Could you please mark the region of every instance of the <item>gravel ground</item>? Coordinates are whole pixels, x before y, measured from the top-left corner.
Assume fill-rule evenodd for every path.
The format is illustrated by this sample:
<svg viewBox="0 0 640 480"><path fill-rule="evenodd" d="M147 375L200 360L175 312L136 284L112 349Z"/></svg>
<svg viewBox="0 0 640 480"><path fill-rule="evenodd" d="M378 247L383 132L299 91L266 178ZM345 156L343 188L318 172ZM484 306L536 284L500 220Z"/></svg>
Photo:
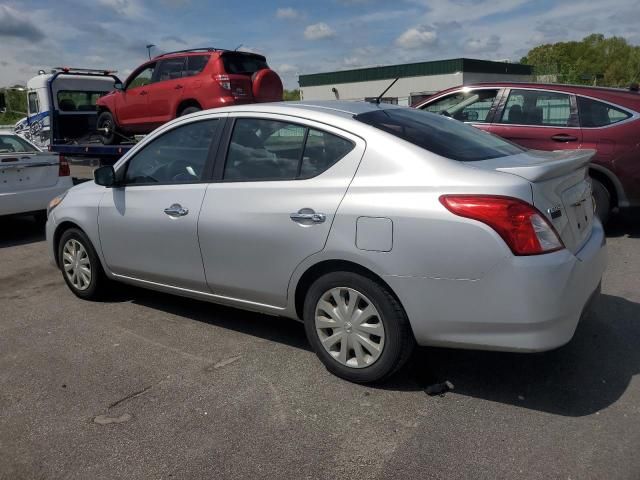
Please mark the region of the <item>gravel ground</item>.
<svg viewBox="0 0 640 480"><path fill-rule="evenodd" d="M609 230L610 265L603 282L603 294L580 325L570 345L545 354L513 354L420 348L403 371L388 383L377 387L354 386L329 374L310 350L300 323L127 287L106 303L79 301L66 287L59 272L48 264L42 229L28 219L0 219L0 479L137 479L160 478L210 479L475 478L639 479L640 473L640 231L637 217L617 218ZM432 383L450 381L456 389L442 396L428 396L425 391Z"/></svg>

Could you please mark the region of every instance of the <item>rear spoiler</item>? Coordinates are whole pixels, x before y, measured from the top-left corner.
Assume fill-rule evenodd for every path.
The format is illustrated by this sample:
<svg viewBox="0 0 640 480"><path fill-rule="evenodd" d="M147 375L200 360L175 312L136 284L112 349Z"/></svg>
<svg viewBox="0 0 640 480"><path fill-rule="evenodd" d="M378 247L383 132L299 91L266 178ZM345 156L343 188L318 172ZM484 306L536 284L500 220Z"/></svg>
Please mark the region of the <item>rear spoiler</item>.
<svg viewBox="0 0 640 480"><path fill-rule="evenodd" d="M495 168L496 170L517 175L533 182L550 179L564 175L577 170L586 166L595 154L597 150L589 149L581 150L563 150L551 152L545 159L542 155L540 163L535 163L528 165L504 167Z"/></svg>

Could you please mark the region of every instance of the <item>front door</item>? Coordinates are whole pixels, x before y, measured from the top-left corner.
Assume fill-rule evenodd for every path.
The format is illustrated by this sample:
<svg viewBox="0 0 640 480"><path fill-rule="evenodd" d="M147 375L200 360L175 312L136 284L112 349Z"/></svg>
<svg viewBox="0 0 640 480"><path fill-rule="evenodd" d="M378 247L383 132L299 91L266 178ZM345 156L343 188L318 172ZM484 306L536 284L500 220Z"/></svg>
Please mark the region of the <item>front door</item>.
<svg viewBox="0 0 640 480"><path fill-rule="evenodd" d="M155 77L154 83L148 87L148 114L152 122L160 124L164 123L176 117L176 110L184 91L184 84L183 75L185 72L185 57L178 57L176 58L170 58L159 61Z"/></svg>
<svg viewBox="0 0 640 480"><path fill-rule="evenodd" d="M203 204L198 227L207 280L213 294L278 307L285 307L289 280L296 267L307 257L323 249L337 209L354 175L364 151L364 140L327 125L305 124L285 116L256 115L252 118L236 118L227 152L220 155L216 162L217 182L209 185Z"/></svg>
<svg viewBox="0 0 640 480"><path fill-rule="evenodd" d="M124 90L119 95L117 110L118 123L123 126L133 126L150 122L148 111L148 103L149 87L152 83L155 67L155 62L144 66L142 69L134 73L127 83Z"/></svg>
<svg viewBox="0 0 640 480"><path fill-rule="evenodd" d="M524 89L511 89L503 99L495 120L489 127L489 131L500 136L530 149L545 150L577 149L582 147L582 132L579 125L575 103L575 97L569 94L542 90Z"/></svg>
<svg viewBox="0 0 640 480"><path fill-rule="evenodd" d="M98 219L101 246L106 263L113 273L127 277L194 290L207 290L198 238L197 225L198 217L207 186L211 153L217 146L217 130L220 119L205 119L182 124L153 139L118 169L117 176L123 178L121 187L109 189L101 200Z"/></svg>

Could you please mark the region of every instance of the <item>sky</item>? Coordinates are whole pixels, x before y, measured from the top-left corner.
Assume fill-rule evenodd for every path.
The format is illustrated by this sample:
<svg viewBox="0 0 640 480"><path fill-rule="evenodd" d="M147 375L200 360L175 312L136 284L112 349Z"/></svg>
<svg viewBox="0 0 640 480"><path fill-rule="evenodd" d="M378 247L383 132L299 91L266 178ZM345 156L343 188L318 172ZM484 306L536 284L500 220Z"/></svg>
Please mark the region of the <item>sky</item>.
<svg viewBox="0 0 640 480"><path fill-rule="evenodd" d="M299 74L460 57L518 61L530 49L542 43L580 39L591 33L622 36L635 45L640 44L640 6L636 0L360 0L272 1L250 0L237 1L177 0L0 0L0 86L23 84L39 70L62 66L117 69L122 80L147 58L146 44L156 44L151 54L197 47L238 48L264 54L270 66L280 74L287 89L296 88Z"/></svg>

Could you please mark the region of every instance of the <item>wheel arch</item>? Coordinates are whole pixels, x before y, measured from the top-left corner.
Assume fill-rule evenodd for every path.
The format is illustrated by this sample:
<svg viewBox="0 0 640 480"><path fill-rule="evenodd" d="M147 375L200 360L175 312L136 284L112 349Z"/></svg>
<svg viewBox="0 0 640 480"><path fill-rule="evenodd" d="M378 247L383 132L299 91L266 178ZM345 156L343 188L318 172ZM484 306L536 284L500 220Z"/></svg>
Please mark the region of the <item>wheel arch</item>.
<svg viewBox="0 0 640 480"><path fill-rule="evenodd" d="M301 321L303 318L304 301L307 293L313 282L325 274L338 271L345 271L360 274L373 280L385 287L398 302L401 306L402 304L399 298L388 283L379 275L374 272L370 269L352 261L337 259L327 259L314 264L308 267L300 277L295 287L294 302L295 313Z"/></svg>
<svg viewBox="0 0 640 480"><path fill-rule="evenodd" d="M179 102L175 112L175 117L177 118L185 108L192 107L196 107L200 109L204 108L200 104L196 99L190 98L188 99L184 99Z"/></svg>
<svg viewBox="0 0 640 480"><path fill-rule="evenodd" d="M600 165L590 164L589 167L589 175L594 179L602 183L609 192L611 196L611 204L612 208L627 206L628 202L621 183L613 173Z"/></svg>

